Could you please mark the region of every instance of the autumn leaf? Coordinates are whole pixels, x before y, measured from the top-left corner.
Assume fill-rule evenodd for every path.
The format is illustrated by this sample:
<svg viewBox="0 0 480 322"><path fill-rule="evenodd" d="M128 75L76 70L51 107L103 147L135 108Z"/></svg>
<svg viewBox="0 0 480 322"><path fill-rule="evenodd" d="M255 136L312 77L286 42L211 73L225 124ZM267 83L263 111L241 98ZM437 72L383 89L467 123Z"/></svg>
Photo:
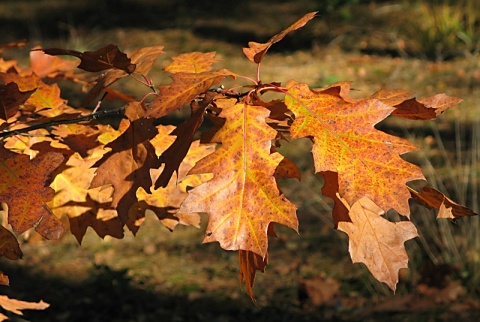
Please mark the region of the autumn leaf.
<svg viewBox="0 0 480 322"><path fill-rule="evenodd" d="M114 188L113 198L111 203L112 207L117 209L120 220L125 224L128 219L128 212L130 208L136 201L135 191L140 187L149 190L151 185L149 169L159 167L160 163L155 153L155 149L149 141L157 134L157 130L153 125L154 119L138 119L130 124L129 128L114 141L105 146L112 150L105 155L93 166L98 167L96 175L92 181L90 188L94 188L111 184Z"/></svg>
<svg viewBox="0 0 480 322"><path fill-rule="evenodd" d="M73 71L79 65L78 61L68 60L63 59L59 57L48 55L41 51L40 48L34 48L35 50L30 51L30 63L31 69L35 74L41 78L48 77L53 78L60 75L64 75L68 73Z"/></svg>
<svg viewBox="0 0 480 322"><path fill-rule="evenodd" d="M171 73L198 73L210 71L213 63L218 62L215 58L216 52L205 53L195 52L191 52L173 57L173 62L166 66L164 70Z"/></svg>
<svg viewBox="0 0 480 322"><path fill-rule="evenodd" d="M36 109L34 111L41 115L52 117L64 114L64 107L66 107L66 101L60 97L60 89L57 84L48 85L40 81L39 80L36 91L29 97L25 104L33 105Z"/></svg>
<svg viewBox="0 0 480 322"><path fill-rule="evenodd" d="M33 302L21 301L16 299L12 299L4 295L0 295L0 306L4 309L18 315L23 315L22 310L43 310L49 307L49 304L42 301L38 302ZM0 314L0 319L2 318Z"/></svg>
<svg viewBox="0 0 480 322"><path fill-rule="evenodd" d="M256 273L257 269L263 273L268 263L268 254L263 257L257 254L250 251L240 250L238 252L239 257L240 277L240 282L245 282L247 295L249 294L254 304L257 305L257 302L254 295L253 288Z"/></svg>
<svg viewBox="0 0 480 322"><path fill-rule="evenodd" d="M29 98L35 91L35 89L24 91L19 90L18 86L15 82L11 82L5 85L0 83L0 118L6 121L17 113L18 107L22 104L26 102Z"/></svg>
<svg viewBox="0 0 480 322"><path fill-rule="evenodd" d="M205 92L215 84L217 84L226 77L235 78L235 74L227 70L223 69L218 71L195 73L176 73L171 75L173 82L172 84L158 86L158 95L149 105L145 116L148 117L159 118L166 115L179 108L189 103L199 95Z"/></svg>
<svg viewBox="0 0 480 322"><path fill-rule="evenodd" d="M131 63L131 61L125 53L121 52L117 46L112 44L108 45L95 51L90 51L82 52L57 48L35 49L43 52L49 55L70 55L79 58L82 62L76 67L91 72L97 72L109 69L120 69L130 74L135 71L136 65Z"/></svg>
<svg viewBox="0 0 480 322"><path fill-rule="evenodd" d="M458 218L479 215L467 207L465 207L460 205L447 197L439 191L429 186L426 186L422 188L421 192L418 192L413 189L409 188L410 191L413 198L417 203L430 209L435 209L439 210L437 218L442 218L453 219Z"/></svg>
<svg viewBox="0 0 480 322"><path fill-rule="evenodd" d="M179 211L184 213L205 212L209 215L209 219L204 242L211 242L218 241L223 249L230 250L243 250L253 252L265 258L268 244L267 233L268 225L272 222L276 222L296 230L298 226L295 206L289 202L279 190L274 175L276 168L283 158L279 153L270 153L271 141L276 135L276 131L269 127L265 121L270 111L262 107L248 105L231 100L225 102L220 117L226 118L226 123L215 135L212 141L222 143L221 147L211 155L199 161L190 174L213 173L214 177L209 181L190 191Z"/></svg>
<svg viewBox="0 0 480 322"><path fill-rule="evenodd" d="M431 97L425 98L418 100L414 99L410 99L395 105L396 110L391 114L396 116L408 119L419 120L430 120L434 119L448 109L459 104L463 99L448 96L444 94L438 94Z"/></svg>
<svg viewBox="0 0 480 322"><path fill-rule="evenodd" d="M334 228L338 229L338 223L343 221L344 222L351 222L349 215L349 210L340 199L338 196L339 189L338 180L338 175L336 172L328 171L320 172L320 173L324 179L324 184L322 188L322 193L323 195L332 199L334 203L332 211L332 216L334 223Z"/></svg>
<svg viewBox="0 0 480 322"><path fill-rule="evenodd" d="M166 165L161 174L155 182L155 188L166 187L175 171L177 171L182 161L185 158L193 140L193 136L202 123L205 111L208 106L214 99L215 93L209 92L201 102L201 103L196 102L192 103L192 112L189 118L185 121L177 126L170 134L176 136L175 141L163 152L159 160Z"/></svg>
<svg viewBox="0 0 480 322"><path fill-rule="evenodd" d="M9 280L8 276L3 273L0 270L0 285L9 286ZM1 314L0 316L0 322L1 320Z"/></svg>
<svg viewBox="0 0 480 322"><path fill-rule="evenodd" d="M326 94L320 90L316 91L310 90L306 84L298 84L289 88L285 100L287 106L295 115L295 120L290 128L291 138L312 137L314 142L312 151L314 158L316 172L327 171L338 172L339 194L351 204L364 196L368 196L380 207L386 210L393 208L404 216L409 216L410 210L408 202L410 195L409 191L405 183L412 180L425 179L419 167L403 160L400 155L418 148L404 139L389 135L376 129L373 126L391 114L394 108L376 99L365 99L350 103L335 95Z"/></svg>
<svg viewBox="0 0 480 322"><path fill-rule="evenodd" d="M0 256L4 256L10 260L14 260L22 258L23 254L21 250L18 242L15 236L11 232L1 225L0 226Z"/></svg>
<svg viewBox="0 0 480 322"><path fill-rule="evenodd" d="M21 155L8 151L2 146L0 149L0 202L4 202L8 204L9 222L16 234L20 234L33 227L39 233L47 239L59 239L63 234L65 229L59 220L54 217L51 212L46 203L52 199L54 195L54 190L49 187L51 173L63 162L63 155L53 152L42 154L32 160L26 155Z"/></svg>
<svg viewBox="0 0 480 322"><path fill-rule="evenodd" d="M291 32L296 30L302 27L309 21L314 18L317 12L312 12L305 15L287 28L281 32L277 34L271 38L265 43L261 43L251 42L248 43L249 47L247 48L243 48L243 51L247 58L254 63L259 64L262 60L269 48L274 44L282 40L285 36Z"/></svg>
<svg viewBox="0 0 480 322"><path fill-rule="evenodd" d="M163 51L163 46L155 46L153 47L146 47L139 49L132 54L131 59L131 63L136 65L135 71L146 76L153 66L157 58ZM86 105L94 101L101 93L104 89L110 86L117 81L129 75L129 73L121 69L112 69L107 71L96 79L96 83L88 93L82 102L82 105Z"/></svg>
<svg viewBox="0 0 480 322"><path fill-rule="evenodd" d="M375 278L379 281L386 283L394 292L398 281L398 274L400 269L404 268L408 268L408 255L404 246L404 242L418 236L415 226L410 221L405 221L393 223L380 216L385 212L380 208L371 200L365 197L357 201L350 207L348 202L343 199L341 199L344 204L349 210L349 216L352 222L338 222L338 230L345 232L349 238L349 250L353 263L364 263Z"/></svg>

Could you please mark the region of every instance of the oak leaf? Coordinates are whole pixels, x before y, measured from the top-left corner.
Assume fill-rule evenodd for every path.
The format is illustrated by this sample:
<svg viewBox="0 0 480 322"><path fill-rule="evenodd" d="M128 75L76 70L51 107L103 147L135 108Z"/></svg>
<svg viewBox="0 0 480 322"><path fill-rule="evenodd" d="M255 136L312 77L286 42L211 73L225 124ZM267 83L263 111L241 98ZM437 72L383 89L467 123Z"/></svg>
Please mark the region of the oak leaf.
<svg viewBox="0 0 480 322"><path fill-rule="evenodd" d="M68 60L63 59L59 57L48 55L43 52L39 50L31 50L30 53L30 63L31 69L35 74L41 78L47 77L52 78L72 72L79 65L78 61ZM38 47L33 49L39 49Z"/></svg>
<svg viewBox="0 0 480 322"><path fill-rule="evenodd" d="M189 103L199 95L205 92L215 84L217 84L226 77L235 78L235 74L225 69L209 72L193 73L184 73L184 72L172 74L171 77L174 83L158 86L158 95L149 105L145 116L148 117L159 118L166 115L179 108Z"/></svg>
<svg viewBox="0 0 480 322"><path fill-rule="evenodd" d="M394 108L376 99L366 99L353 102L347 102L338 96L325 93L321 90L310 90L306 84L298 84L289 88L285 100L287 106L295 115L295 120L290 128L291 138L312 137L314 143L312 151L314 158L316 172L329 171L338 173L339 194L351 204L363 197L367 196L383 209L387 210L393 208L404 216L409 216L410 212L408 201L410 194L405 183L417 179L424 179L421 169L417 166L403 160L400 155L418 148L416 146L403 139L375 130L374 125L390 115Z"/></svg>
<svg viewBox="0 0 480 322"><path fill-rule="evenodd" d="M338 230L345 232L349 238L349 252L354 263L364 263L375 278L379 281L386 283L394 292L398 281L398 274L400 269L404 268L408 268L408 255L404 246L404 242L418 236L415 226L410 221L405 221L393 223L380 216L385 212L380 208L371 200L365 197L358 200L350 207L348 202L339 197L349 210L349 216L352 222L338 222Z"/></svg>
<svg viewBox="0 0 480 322"><path fill-rule="evenodd" d="M8 206L8 215L9 223L16 234L20 234L33 227L39 234L48 239L59 239L63 234L65 229L62 223L54 216L46 205L54 196L54 190L49 187L50 177L53 171L62 163L64 158L61 154L53 152L42 154L32 160L27 156L14 153L7 150L2 146L0 149L0 202L5 202Z"/></svg>
<svg viewBox="0 0 480 322"><path fill-rule="evenodd" d="M155 153L155 149L149 141L157 135L157 130L153 125L154 119L145 119L141 118L131 123L128 129L115 140L105 146L112 150L104 155L94 166L99 168L96 171L96 175L92 181L90 188L94 188L111 184L114 188L113 200L111 204L113 208L117 209L119 217L122 223L126 223L128 219L128 212L130 208L136 201L135 191L140 187L149 190L151 185L149 169L159 167L160 163Z"/></svg>
<svg viewBox="0 0 480 322"><path fill-rule="evenodd" d="M0 118L6 121L17 113L19 106L27 101L31 95L35 92L35 89L25 91L21 91L16 83L11 82L5 85L0 83Z"/></svg>
<svg viewBox="0 0 480 322"><path fill-rule="evenodd" d="M166 66L164 70L171 73L198 73L210 71L213 63L218 62L215 58L216 52L205 53L195 52L188 53L179 55L172 58L173 62Z"/></svg>
<svg viewBox="0 0 480 322"><path fill-rule="evenodd" d="M18 242L15 236L7 229L0 224L0 256L4 256L9 259L14 260L22 258L23 254L21 250Z"/></svg>
<svg viewBox="0 0 480 322"><path fill-rule="evenodd" d="M70 55L79 58L81 61L77 68L92 72L97 72L109 69L120 69L130 74L135 71L136 65L131 63L131 61L125 53L121 52L117 46L112 44L106 46L95 51L88 51L82 52L57 48L35 49L33 50L39 50L49 55Z"/></svg>
<svg viewBox="0 0 480 322"><path fill-rule="evenodd" d="M253 288L256 272L258 270L264 272L266 267L268 263L268 253L263 257L257 254L250 251L240 250L238 252L239 257L240 277L240 282L245 282L247 295L248 293L254 304L257 305L257 302L254 295Z"/></svg>
<svg viewBox="0 0 480 322"><path fill-rule="evenodd" d="M42 301L38 302L33 302L21 301L16 299L12 299L4 295L0 295L0 306L4 309L18 315L23 315L22 310L43 310L49 307L49 304ZM0 321L2 321L2 315L0 315Z"/></svg>
<svg viewBox="0 0 480 322"><path fill-rule="evenodd" d="M267 229L271 222L276 222L296 230L298 229L298 223L296 215L296 207L288 201L278 188L274 174L277 167L283 158L280 154L276 153L271 154L271 140L275 138L276 132L265 121L269 113L268 109L258 106L252 106L237 102L225 101L220 117L227 119L224 125L213 137L212 142L218 142L222 144L220 148L206 158L200 160L190 172L192 174L213 173L214 178L190 191L179 211L184 213L207 212L209 219L204 242L211 242L218 241L223 249L230 250L243 250L253 252L265 258L268 244Z"/></svg>
<svg viewBox="0 0 480 322"><path fill-rule="evenodd" d="M153 66L157 58L163 51L164 46L155 46L153 47L146 47L139 49L132 54L131 59L132 64L136 65L135 72L146 76ZM110 86L117 81L129 75L130 74L121 69L112 69L107 71L96 79L96 83L88 93L81 104L86 105L94 101L101 93L104 89Z"/></svg>
<svg viewBox="0 0 480 322"><path fill-rule="evenodd" d="M309 21L314 18L317 12L312 12L305 15L287 28L281 32L272 37L265 43L250 42L248 43L249 47L247 48L243 48L243 52L249 60L259 65L269 48L274 44L282 40L285 36L291 32L296 30L302 27Z"/></svg>
<svg viewBox="0 0 480 322"><path fill-rule="evenodd" d="M396 108L392 115L408 119L419 120L430 120L434 119L448 109L460 103L463 99L448 96L444 94L438 94L431 97L424 98L419 100L413 99L406 100L394 106Z"/></svg>
<svg viewBox="0 0 480 322"><path fill-rule="evenodd" d="M413 189L409 189L413 198L417 203L426 207L430 209L435 209L439 210L437 217L440 218L454 219L469 216L474 216L479 214L466 207L460 205L447 197L439 191L429 186L424 186L420 192L418 192Z"/></svg>

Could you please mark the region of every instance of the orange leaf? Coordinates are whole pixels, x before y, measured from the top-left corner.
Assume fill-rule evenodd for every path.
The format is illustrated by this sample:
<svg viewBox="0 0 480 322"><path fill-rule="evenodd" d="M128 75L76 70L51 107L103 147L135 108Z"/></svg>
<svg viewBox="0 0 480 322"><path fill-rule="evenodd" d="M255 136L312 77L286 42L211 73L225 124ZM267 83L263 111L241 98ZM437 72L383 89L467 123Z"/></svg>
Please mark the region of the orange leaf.
<svg viewBox="0 0 480 322"><path fill-rule="evenodd" d="M349 210L349 215L352 222L338 222L338 229L346 233L349 238L349 250L353 263L364 263L372 274L376 279L387 284L391 289L395 291L398 280L398 273L401 268L408 268L408 256L404 246L404 242L418 236L417 231L413 223L406 221L393 223L380 216L384 213L373 201L365 197L354 203L352 207L345 200L341 200Z"/></svg>
<svg viewBox="0 0 480 322"><path fill-rule="evenodd" d="M0 285L10 286L9 285L9 280L8 276L3 273L0 270ZM0 318L2 317L0 314ZM1 318L0 320L1 322Z"/></svg>
<svg viewBox="0 0 480 322"><path fill-rule="evenodd" d="M59 75L67 73L73 71L78 65L78 61L66 60L59 57L48 55L43 52L39 50L31 50L30 53L30 59L31 69L35 74L41 78L48 77L53 78Z"/></svg>
<svg viewBox="0 0 480 322"><path fill-rule="evenodd" d="M96 72L114 68L122 70L130 74L135 71L136 65L131 63L131 61L125 53L121 52L117 46L112 44L108 45L95 51L90 51L82 52L57 48L39 49L35 49L43 52L49 55L70 55L78 58L82 61L77 67L84 70L92 72Z"/></svg>
<svg viewBox="0 0 480 322"><path fill-rule="evenodd" d="M15 236L8 230L1 225L0 226L0 256L4 256L11 260L21 259L23 255L18 242Z"/></svg>
<svg viewBox="0 0 480 322"><path fill-rule="evenodd" d="M218 71L197 73L178 73L171 75L173 82L172 84L164 85L158 87L159 94L149 105L146 113L146 117L160 118L185 105L188 104L200 94L205 92L215 84L217 84L226 77L230 77L235 78L235 74L227 70L223 69Z"/></svg>
<svg viewBox="0 0 480 322"><path fill-rule="evenodd" d="M213 63L218 62L214 57L216 52L205 53L195 52L190 53L182 54L172 58L173 62L166 66L164 70L171 73L198 73L210 71Z"/></svg>
<svg viewBox="0 0 480 322"><path fill-rule="evenodd" d="M0 149L0 202L4 202L8 204L9 221L15 233L20 234L35 226L36 231L46 238L51 239L59 239L64 232L64 228L60 221L53 216L46 203L52 199L55 191L48 186L51 174L63 161L63 155L53 152L42 154L32 160L26 155L21 155L8 151L2 146Z"/></svg>
<svg viewBox="0 0 480 322"><path fill-rule="evenodd" d="M67 106L65 105L66 101L60 97L60 89L57 84L49 85L39 81L37 89L29 98L25 103L26 104L33 105L35 108L34 112L39 112L39 114L49 117L53 117L64 114L63 108Z"/></svg>
<svg viewBox="0 0 480 322"><path fill-rule="evenodd" d="M447 197L439 191L431 187L426 186L422 188L421 192L418 192L410 188L411 195L417 203L426 207L430 209L435 209L439 210L437 218L445 218L452 219L469 216L479 215L470 209L460 205Z"/></svg>
<svg viewBox="0 0 480 322"><path fill-rule="evenodd" d="M326 94L322 91L311 91L306 84L298 84L289 88L285 101L288 107L297 116L290 130L292 138L312 137L314 142L313 153L316 172L329 171L338 173L339 194L351 204L364 196L369 196L377 205L386 210L393 208L404 216L409 216L410 211L408 201L410 194L405 183L412 180L425 179L419 167L403 160L400 155L418 148L405 140L385 133L375 129L373 126L388 116L395 109L376 99L366 99L350 103L335 95Z"/></svg>
<svg viewBox="0 0 480 322"><path fill-rule="evenodd" d="M349 215L349 210L338 197L339 190L338 179L338 173L329 171L320 172L325 182L322 188L322 194L327 197L331 198L333 200L334 204L332 211L332 215L334 223L334 228L338 228L338 223L342 221L345 222L351 222Z"/></svg>
<svg viewBox="0 0 480 322"><path fill-rule="evenodd" d="M18 315L22 315L24 314L20 311L22 310L26 310L26 309L30 310L34 309L35 310L43 310L49 307L49 304L42 301L38 302L39 303L22 301L18 300L9 298L8 296L0 295L0 306L4 309Z"/></svg>
<svg viewBox="0 0 480 322"><path fill-rule="evenodd" d="M264 121L270 112L262 107L245 105L234 100L227 100L219 117L226 118L226 122L213 138L213 142L221 142L222 146L212 154L198 162L190 174L213 173L213 179L189 191L189 195L178 211L183 213L200 212L206 212L209 216L209 221L204 242L218 241L223 249L230 250L243 250L253 252L265 258L268 246L267 229L271 222L276 222L296 230L298 226L295 206L289 202L279 190L274 175L276 169L283 158L280 154L276 153L271 154L271 140L276 137L276 132Z"/></svg>
<svg viewBox="0 0 480 322"><path fill-rule="evenodd" d="M248 43L249 47L247 48L243 48L243 52L249 60L257 64L259 64L270 47L274 44L282 40L285 36L291 32L296 30L302 27L309 21L314 18L317 12L312 12L305 15L287 28L281 32L277 34L271 38L265 43L261 43L251 42Z"/></svg>

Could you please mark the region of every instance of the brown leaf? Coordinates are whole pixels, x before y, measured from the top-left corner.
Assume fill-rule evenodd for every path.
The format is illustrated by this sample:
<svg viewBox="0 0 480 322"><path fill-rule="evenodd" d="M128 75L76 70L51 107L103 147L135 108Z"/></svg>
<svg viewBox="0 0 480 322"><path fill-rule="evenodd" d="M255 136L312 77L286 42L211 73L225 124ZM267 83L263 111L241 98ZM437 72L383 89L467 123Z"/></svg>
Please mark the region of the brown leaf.
<svg viewBox="0 0 480 322"><path fill-rule="evenodd" d="M54 239L61 236L64 232L64 228L58 220L52 216L50 209L46 206L46 202L50 201L54 195L54 190L49 187L51 173L62 163L64 158L61 154L53 152L42 154L32 160L26 155L21 155L8 151L2 146L0 149L0 201L7 203L9 211L9 222L16 234L20 234L33 227L44 237Z"/></svg>
<svg viewBox="0 0 480 322"><path fill-rule="evenodd" d="M266 253L264 257L250 251L240 250L238 252L239 257L240 279L241 282L245 282L247 294L250 296L254 304L257 305L257 302L254 295L253 288L256 272L258 270L264 272L265 268L268 263L268 253Z"/></svg>
<svg viewBox="0 0 480 322"><path fill-rule="evenodd" d="M129 128L113 142L106 145L112 150L94 165L99 167L96 171L96 175L92 181L90 188L93 188L111 184L114 188L113 200L111 204L113 208L117 209L121 222L126 223L128 219L128 212L130 208L136 201L136 190L141 187L148 191L151 185L150 174L149 172L150 168L158 168L160 163L155 153L155 149L149 141L157 135L157 130L153 125L154 119L138 119L130 124Z"/></svg>
<svg viewBox="0 0 480 322"><path fill-rule="evenodd" d="M7 229L0 225L0 256L4 256L10 260L14 260L22 258L23 254L21 250L18 242L15 236Z"/></svg>
<svg viewBox="0 0 480 322"><path fill-rule="evenodd" d="M163 187L167 186L174 172L178 171L180 164L185 157L192 143L195 132L199 128L203 121L205 110L212 101L216 93L209 92L201 103L196 103L194 108L192 105L192 111L190 117L169 134L177 136L175 140L161 155L160 160L166 166L155 183L155 188Z"/></svg>
<svg viewBox="0 0 480 322"><path fill-rule="evenodd" d="M13 82L11 82L5 85L0 83L0 118L6 121L17 113L18 107L22 104L26 102L29 98L35 91L35 89L24 91L20 91L17 84Z"/></svg>
<svg viewBox="0 0 480 322"><path fill-rule="evenodd" d="M334 228L338 228L338 223L343 221L344 222L351 222L349 215L349 210L339 198L338 195L339 191L338 178L338 173L329 171L320 172L325 182L322 188L322 194L327 197L331 198L335 202L332 211L332 215L334 223Z"/></svg>
<svg viewBox="0 0 480 322"><path fill-rule="evenodd" d="M435 118L446 110L460 103L462 99L454 97L450 97L444 94L438 94L431 97L421 99L417 101L415 98L410 99L396 105L392 115L408 119L417 120L431 120Z"/></svg>
<svg viewBox="0 0 480 322"><path fill-rule="evenodd" d="M413 198L417 203L430 209L435 209L439 210L437 217L440 218L446 218L451 219L479 215L470 209L466 207L462 206L448 198L444 194L437 190L428 186L422 188L421 192L418 192L413 189L409 188L411 194Z"/></svg>
<svg viewBox="0 0 480 322"><path fill-rule="evenodd" d="M254 63L259 64L262 60L269 48L274 44L282 40L285 36L291 32L296 30L302 27L309 21L314 18L317 12L312 12L305 15L287 28L281 32L277 34L271 38L265 43L261 43L251 42L248 43L249 47L247 48L243 48L243 51L247 58Z"/></svg>
<svg viewBox="0 0 480 322"><path fill-rule="evenodd" d="M146 117L160 118L185 105L188 104L200 94L204 93L215 84L217 84L226 77L235 78L235 74L227 70L223 69L218 71L197 73L178 73L171 75L173 82L172 84L164 85L158 87L158 95L149 105L146 113Z"/></svg>
<svg viewBox="0 0 480 322"><path fill-rule="evenodd" d="M57 48L39 49L33 49L35 50L39 50L49 55L70 55L78 58L82 61L77 67L84 70L92 72L97 72L109 69L119 69L124 71L129 74L135 72L136 65L131 63L131 61L125 53L121 52L117 46L112 44L108 45L95 51L90 51L82 52Z"/></svg>
<svg viewBox="0 0 480 322"><path fill-rule="evenodd" d="M385 212L371 200L365 197L354 203L351 208L345 200L341 199L344 204L349 210L349 215L352 222L338 222L338 230L345 232L349 237L349 250L353 263L364 263L372 274L376 279L387 284L391 289L395 291L398 278L399 270L408 267L408 255L404 246L404 242L418 236L417 231L413 223L406 221L393 223L380 216Z"/></svg>
<svg viewBox="0 0 480 322"><path fill-rule="evenodd" d="M0 285L10 286L9 285L9 280L8 276L4 274L4 273L0 271ZM0 317L1 318L1 314ZM1 322L1 319L0 320Z"/></svg>

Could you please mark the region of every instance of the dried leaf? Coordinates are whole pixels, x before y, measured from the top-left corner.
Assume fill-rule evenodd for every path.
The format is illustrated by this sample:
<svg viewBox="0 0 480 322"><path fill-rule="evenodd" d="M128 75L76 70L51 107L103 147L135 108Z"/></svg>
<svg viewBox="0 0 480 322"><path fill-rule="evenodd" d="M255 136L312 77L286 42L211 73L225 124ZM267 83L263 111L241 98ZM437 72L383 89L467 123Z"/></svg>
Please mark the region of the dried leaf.
<svg viewBox="0 0 480 322"><path fill-rule="evenodd" d="M364 263L375 278L380 281L386 283L394 292L398 281L399 270L408 267L408 255L404 246L404 242L418 236L417 231L413 223L406 221L393 223L380 216L385 212L372 201L365 197L354 203L352 207L343 199L341 199L344 204L349 210L349 216L352 222L338 222L338 230L345 232L349 238L349 250L353 263Z"/></svg>
<svg viewBox="0 0 480 322"><path fill-rule="evenodd" d="M166 66L164 70L171 73L200 73L210 71L213 63L218 62L214 57L216 52L205 53L195 52L191 52L173 57L173 62Z"/></svg>
<svg viewBox="0 0 480 322"><path fill-rule="evenodd" d="M254 252L264 258L268 250L267 227L272 222L276 222L296 230L298 226L295 206L289 202L279 190L274 175L275 171L283 157L277 153L270 154L271 146L271 140L276 137L276 132L264 121L270 112L263 107L246 105L242 103L237 104L227 101L228 106L221 106L222 110L220 117L226 118L226 124L213 136L213 142L221 142L223 146L206 158L200 160L192 170L191 174L213 173L213 179L189 191L189 195L185 200L178 212L184 213L205 212L209 214L209 221L204 242L211 242L218 241L223 249L230 250L242 250Z"/></svg>
<svg viewBox="0 0 480 322"><path fill-rule="evenodd" d="M0 306L4 309L18 315L23 315L22 310L43 310L49 307L49 304L42 301L38 302L31 302L21 301L16 299L12 299L4 295L0 295Z"/></svg>
<svg viewBox="0 0 480 322"><path fill-rule="evenodd" d="M160 118L185 105L188 104L200 94L204 93L215 84L217 84L226 77L235 78L235 74L227 70L223 69L218 71L197 73L178 73L171 75L173 82L172 84L164 85L158 87L158 95L149 105L146 113L146 117Z"/></svg>
<svg viewBox="0 0 480 322"><path fill-rule="evenodd" d="M0 256L4 256L10 260L14 260L22 258L23 254L21 250L18 242L15 236L7 229L0 225Z"/></svg>
<svg viewBox="0 0 480 322"><path fill-rule="evenodd" d="M440 218L445 218L452 219L471 216L479 215L470 209L466 207L462 206L448 198L444 194L437 190L428 186L422 188L421 192L418 192L410 188L411 195L417 203L426 207L430 209L435 209L439 210L437 217Z"/></svg>
<svg viewBox="0 0 480 322"><path fill-rule="evenodd" d="M92 72L97 72L109 69L119 69L124 71L129 74L135 72L136 65L131 63L131 61L125 53L121 52L117 46L112 44L108 45L95 51L90 51L82 52L57 48L39 49L35 49L43 52L49 55L70 55L78 58L82 61L77 67L84 70Z"/></svg>
<svg viewBox="0 0 480 322"><path fill-rule="evenodd" d="M63 234L65 229L59 220L52 215L46 203L52 199L54 195L54 190L49 187L51 173L63 162L63 155L53 152L42 154L32 160L26 155L20 155L9 151L0 146L0 201L7 203L9 211L9 222L16 234L20 234L33 227L39 233L46 238L51 239L59 239Z"/></svg>
<svg viewBox="0 0 480 322"><path fill-rule="evenodd" d="M393 208L404 216L409 216L410 210L408 202L410 193L405 183L409 181L424 178L420 168L402 159L400 155L418 148L405 140L385 133L375 129L373 126L388 116L395 109L376 99L363 99L350 104L338 96L310 90L306 84L298 84L289 88L285 101L288 107L297 116L290 130L292 138L312 137L314 142L312 153L314 157L315 169L318 172L330 171L338 173L339 194L351 204L364 196L369 196L377 205L386 210Z"/></svg>
<svg viewBox="0 0 480 322"><path fill-rule="evenodd" d="M261 43L251 42L248 43L249 47L247 48L243 48L243 51L247 58L254 63L259 64L262 60L269 48L274 44L282 40L285 36L291 32L296 30L302 27L309 21L314 18L317 12L312 12L305 15L287 28L281 32L277 34L271 38L265 43Z"/></svg>
<svg viewBox="0 0 480 322"><path fill-rule="evenodd" d="M11 82L5 85L0 84L0 118L6 121L11 117L13 117L17 112L19 105L24 104L35 91L35 89L24 91L20 91L17 84L13 82Z"/></svg>

